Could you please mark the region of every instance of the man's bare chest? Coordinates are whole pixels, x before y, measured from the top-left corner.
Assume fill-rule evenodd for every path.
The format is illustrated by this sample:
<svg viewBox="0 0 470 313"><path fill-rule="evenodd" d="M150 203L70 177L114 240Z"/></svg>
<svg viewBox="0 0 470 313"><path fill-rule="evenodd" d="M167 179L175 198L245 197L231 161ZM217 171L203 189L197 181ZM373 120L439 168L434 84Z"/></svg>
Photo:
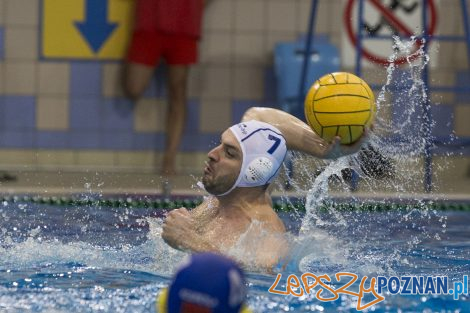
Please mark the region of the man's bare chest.
<svg viewBox="0 0 470 313"><path fill-rule="evenodd" d="M238 239L242 231L242 230L238 222L236 221L215 217L214 218L199 221L197 231L204 239L208 241L225 247L229 247L236 243L237 237Z"/></svg>

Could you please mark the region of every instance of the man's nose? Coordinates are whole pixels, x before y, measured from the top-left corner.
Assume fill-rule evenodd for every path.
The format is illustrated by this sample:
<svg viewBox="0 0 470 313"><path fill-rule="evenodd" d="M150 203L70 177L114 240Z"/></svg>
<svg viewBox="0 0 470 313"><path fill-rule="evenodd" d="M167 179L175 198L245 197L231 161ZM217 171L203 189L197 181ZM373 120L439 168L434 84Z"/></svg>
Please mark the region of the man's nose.
<svg viewBox="0 0 470 313"><path fill-rule="evenodd" d="M213 161L217 161L219 158L219 156L221 145L219 145L211 150L208 154L208 158Z"/></svg>

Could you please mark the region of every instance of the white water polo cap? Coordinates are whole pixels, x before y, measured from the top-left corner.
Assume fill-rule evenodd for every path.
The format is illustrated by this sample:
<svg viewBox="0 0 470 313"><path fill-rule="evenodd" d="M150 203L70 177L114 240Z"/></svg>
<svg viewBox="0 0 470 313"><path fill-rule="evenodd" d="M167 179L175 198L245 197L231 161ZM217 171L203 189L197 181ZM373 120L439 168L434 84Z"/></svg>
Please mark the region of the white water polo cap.
<svg viewBox="0 0 470 313"><path fill-rule="evenodd" d="M234 185L226 192L223 195L227 194L237 187L251 187L262 186L271 183L277 174L287 153L286 141L281 132L275 127L267 123L253 120L233 125L230 129L235 136L239 143L241 148L243 157L241 169L238 177Z"/></svg>

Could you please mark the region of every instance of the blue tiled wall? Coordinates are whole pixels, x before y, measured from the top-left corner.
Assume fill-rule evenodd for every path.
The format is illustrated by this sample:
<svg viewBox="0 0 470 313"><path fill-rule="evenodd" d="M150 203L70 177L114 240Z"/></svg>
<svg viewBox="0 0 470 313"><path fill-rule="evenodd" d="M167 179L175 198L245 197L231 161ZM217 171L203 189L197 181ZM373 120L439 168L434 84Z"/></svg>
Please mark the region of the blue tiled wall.
<svg viewBox="0 0 470 313"><path fill-rule="evenodd" d="M4 46L5 48L4 39L5 39L4 32L4 28L2 27L0 27L0 60L4 59Z"/></svg>

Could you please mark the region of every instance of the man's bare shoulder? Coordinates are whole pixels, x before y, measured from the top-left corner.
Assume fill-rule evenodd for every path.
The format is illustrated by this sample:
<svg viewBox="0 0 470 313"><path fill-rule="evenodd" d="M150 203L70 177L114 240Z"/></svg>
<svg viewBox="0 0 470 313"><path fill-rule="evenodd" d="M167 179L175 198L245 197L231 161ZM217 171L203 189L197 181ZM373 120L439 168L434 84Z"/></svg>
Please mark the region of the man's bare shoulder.
<svg viewBox="0 0 470 313"><path fill-rule="evenodd" d="M191 210L191 214L195 217L200 215L202 214L206 214L209 209L217 207L219 203L216 197L210 196L206 197L205 197L201 204L200 204L193 209Z"/></svg>
<svg viewBox="0 0 470 313"><path fill-rule="evenodd" d="M255 220L257 220L270 230L274 232L280 232L284 233L286 230L283 222L282 221L270 205L266 204L266 205L259 206L255 211L254 209L254 215L251 217Z"/></svg>

